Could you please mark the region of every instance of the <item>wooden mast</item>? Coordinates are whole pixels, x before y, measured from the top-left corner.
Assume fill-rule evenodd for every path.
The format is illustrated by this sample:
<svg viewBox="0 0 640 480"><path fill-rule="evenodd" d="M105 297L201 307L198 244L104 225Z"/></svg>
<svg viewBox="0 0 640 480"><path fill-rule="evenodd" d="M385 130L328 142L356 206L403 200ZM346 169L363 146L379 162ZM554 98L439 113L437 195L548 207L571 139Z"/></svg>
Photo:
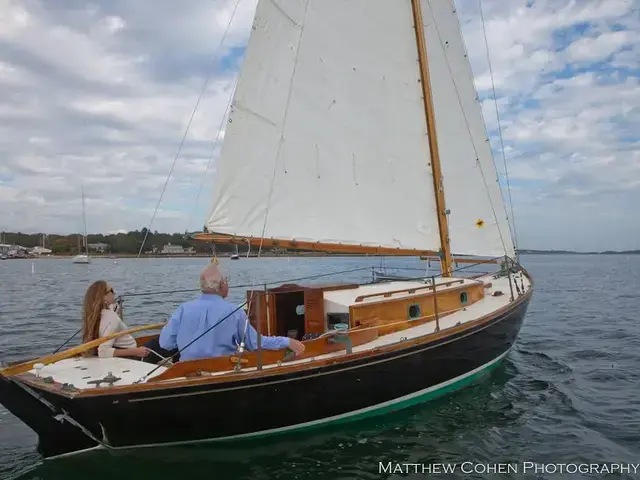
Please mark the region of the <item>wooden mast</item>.
<svg viewBox="0 0 640 480"><path fill-rule="evenodd" d="M427 127L428 132L435 197L442 254L441 260L442 276L450 276L453 263L450 247L449 233L446 212L444 191L436 133L434 111L429 72L421 6L421 0L412 0L414 24L416 35L418 55L419 60Z"/></svg>

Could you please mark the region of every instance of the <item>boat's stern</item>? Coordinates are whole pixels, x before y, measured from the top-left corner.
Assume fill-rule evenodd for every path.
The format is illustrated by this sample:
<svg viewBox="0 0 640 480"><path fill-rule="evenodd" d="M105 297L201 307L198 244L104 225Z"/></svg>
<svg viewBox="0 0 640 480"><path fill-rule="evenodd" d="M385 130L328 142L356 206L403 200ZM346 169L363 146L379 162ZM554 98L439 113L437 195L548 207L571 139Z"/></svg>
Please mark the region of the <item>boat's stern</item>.
<svg viewBox="0 0 640 480"><path fill-rule="evenodd" d="M33 430L39 437L38 452L46 458L49 458L96 447L99 445L92 440L79 429L58 416L64 412L43 397L41 393L24 384L18 377L6 377L0 373L0 403L10 412Z"/></svg>

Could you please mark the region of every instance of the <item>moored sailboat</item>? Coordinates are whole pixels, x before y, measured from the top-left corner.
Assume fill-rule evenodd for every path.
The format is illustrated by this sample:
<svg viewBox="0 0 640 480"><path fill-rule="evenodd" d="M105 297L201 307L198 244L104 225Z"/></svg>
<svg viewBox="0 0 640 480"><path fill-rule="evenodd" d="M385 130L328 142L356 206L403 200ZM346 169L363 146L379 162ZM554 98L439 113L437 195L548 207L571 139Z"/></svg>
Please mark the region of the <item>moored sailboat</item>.
<svg viewBox="0 0 640 480"><path fill-rule="evenodd" d="M85 200L84 191L82 188L82 214L84 229L84 233L82 239L82 247L83 245L86 253L80 253L81 249L80 240L78 243L78 254L73 257L72 261L76 264L89 264L90 262L89 249L88 251L87 232L86 219L85 208Z"/></svg>
<svg viewBox="0 0 640 480"><path fill-rule="evenodd" d="M436 257L443 268L438 277L368 283L288 284L247 292L248 317L261 335L285 335L291 330L307 347L299 358L284 351L239 352L230 356L155 365L122 358L78 357L110 336L50 356L10 366L0 371L0 402L39 434L39 452L49 458L94 448L112 450L264 436L353 420L404 408L464 386L499 365L516 341L533 291L533 280L517 262L516 252L453 3L449 1L407 0L261 0L258 5L219 164L212 213L206 225L208 232L194 235L200 241L248 244L250 248L286 248L325 252ZM491 271L466 276L456 264L481 265ZM159 324L135 328L117 335L161 328Z"/></svg>

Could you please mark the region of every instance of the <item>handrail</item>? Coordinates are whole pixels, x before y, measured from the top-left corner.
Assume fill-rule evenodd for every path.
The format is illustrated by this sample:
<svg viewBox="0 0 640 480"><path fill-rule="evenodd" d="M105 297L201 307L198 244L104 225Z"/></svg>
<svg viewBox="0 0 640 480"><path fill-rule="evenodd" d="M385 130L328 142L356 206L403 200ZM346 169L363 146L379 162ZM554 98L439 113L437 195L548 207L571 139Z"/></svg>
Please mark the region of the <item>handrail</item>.
<svg viewBox="0 0 640 480"><path fill-rule="evenodd" d="M167 322L135 327L94 340L66 350L61 352L11 366L0 370L0 374L6 376L11 376L20 374L28 371L32 369L34 365L40 363L45 365L69 358L85 352L109 340L140 331L162 328Z"/></svg>
<svg viewBox="0 0 640 480"><path fill-rule="evenodd" d="M459 283L464 283L464 279L457 280L446 282L436 285L435 288L431 285L427 285L418 287L410 287L403 289L382 292L363 295L361 295L355 298L355 302L360 302L365 299L380 296L388 297L394 294L406 292L411 294L419 290L430 289L434 289L441 286L444 287Z"/></svg>

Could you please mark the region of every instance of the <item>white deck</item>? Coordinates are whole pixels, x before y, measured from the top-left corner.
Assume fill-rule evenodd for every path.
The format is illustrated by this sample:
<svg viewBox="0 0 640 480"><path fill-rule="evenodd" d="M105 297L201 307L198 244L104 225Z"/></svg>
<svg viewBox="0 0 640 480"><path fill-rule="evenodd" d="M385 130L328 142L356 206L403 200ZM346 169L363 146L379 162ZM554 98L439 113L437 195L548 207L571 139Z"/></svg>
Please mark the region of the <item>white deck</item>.
<svg viewBox="0 0 640 480"><path fill-rule="evenodd" d="M110 374L122 378L113 385L119 386L132 384L140 380L157 366L156 365L122 358L73 358L45 366L40 373L41 377L51 376L58 383L69 383L78 389L97 388L88 382L92 380L101 379ZM485 289L485 298L458 311L440 318L439 322L441 330L475 320L498 310L508 305L510 297L509 281L504 276L494 280L491 275L471 280L464 280L468 283L482 282L486 284L491 283L491 287ZM325 292L325 299L335 304L345 304L349 301L354 302L356 296L426 285L420 282L391 282L388 283L368 285L353 289L339 291ZM436 325L434 321L380 337L373 341L353 348L353 352L360 352L434 333ZM345 349L311 358L289 361L287 365L311 363L317 360L339 357L345 354ZM523 276L525 292L530 288L530 281ZM168 368L160 367L151 377L164 372ZM459 287L460 283L448 287L443 287L437 291ZM498 289L504 294L500 296L491 296ZM262 366L266 370L276 367L276 364ZM255 367L242 369L243 372L256 371ZM228 371L211 373L215 376L229 373ZM170 379L162 382L174 382L181 379ZM520 286L520 274L517 274L517 281ZM442 279L439 283L449 281ZM29 372L36 374L35 369Z"/></svg>
<svg viewBox="0 0 640 480"><path fill-rule="evenodd" d="M44 366L40 372L40 378L52 377L56 382L72 384L76 389L87 389L96 388L96 386L87 382L102 379L110 374L122 378L113 385L121 385L132 384L157 367L153 364L119 357L104 358L94 357L75 357ZM158 375L168 369L165 367L159 367L152 376ZM32 369L28 373L37 374L36 370ZM108 386L103 383L101 387Z"/></svg>

